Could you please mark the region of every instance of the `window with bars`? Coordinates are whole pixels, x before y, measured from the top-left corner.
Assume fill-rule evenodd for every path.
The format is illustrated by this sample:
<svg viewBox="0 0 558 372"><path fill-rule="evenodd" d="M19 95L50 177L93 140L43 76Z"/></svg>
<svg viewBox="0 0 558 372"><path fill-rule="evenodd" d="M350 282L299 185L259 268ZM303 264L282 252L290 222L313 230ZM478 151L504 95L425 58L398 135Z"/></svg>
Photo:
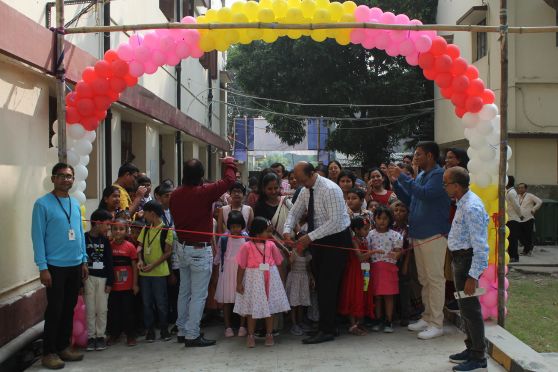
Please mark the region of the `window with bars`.
<svg viewBox="0 0 558 372"><path fill-rule="evenodd" d="M476 61L487 55L487 33L483 32L476 32L478 33L474 33L475 41L474 60ZM486 18L477 24L480 25L485 26L486 24Z"/></svg>
<svg viewBox="0 0 558 372"><path fill-rule="evenodd" d="M121 121L121 163L131 162L134 160L135 156L132 151L132 122Z"/></svg>

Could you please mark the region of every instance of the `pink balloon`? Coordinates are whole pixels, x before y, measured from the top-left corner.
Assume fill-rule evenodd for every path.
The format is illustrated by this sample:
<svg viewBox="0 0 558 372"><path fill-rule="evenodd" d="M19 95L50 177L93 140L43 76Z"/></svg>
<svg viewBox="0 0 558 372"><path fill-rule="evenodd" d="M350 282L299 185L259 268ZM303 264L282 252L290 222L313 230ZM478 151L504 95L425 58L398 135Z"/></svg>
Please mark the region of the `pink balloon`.
<svg viewBox="0 0 558 372"><path fill-rule="evenodd" d="M402 56L408 56L416 52L415 46L411 40L408 39L403 41L399 44L399 50Z"/></svg>
<svg viewBox="0 0 558 372"><path fill-rule="evenodd" d="M395 42L400 42L408 38L409 32L408 30L391 30L390 35L390 39Z"/></svg>
<svg viewBox="0 0 558 372"><path fill-rule="evenodd" d="M175 41L173 37L168 35L161 38L160 44L160 48L163 52L167 52L173 50L175 47Z"/></svg>
<svg viewBox="0 0 558 372"><path fill-rule="evenodd" d="M491 285L497 280L496 273L496 268L494 264L490 264L486 270L483 273L481 277L488 281Z"/></svg>
<svg viewBox="0 0 558 372"><path fill-rule="evenodd" d="M129 73L131 76L138 77L142 76L144 72L144 69L143 64L137 61L131 61L129 65Z"/></svg>
<svg viewBox="0 0 558 372"><path fill-rule="evenodd" d="M506 297L507 295L507 290L509 287L509 282L508 278L504 278L504 287L506 291Z"/></svg>
<svg viewBox="0 0 558 372"><path fill-rule="evenodd" d="M180 62L180 58L177 56L175 52L168 52L166 56L166 60L165 64L171 66L175 66Z"/></svg>
<svg viewBox="0 0 558 372"><path fill-rule="evenodd" d="M482 297L483 298L483 302L486 306L490 308L491 307L497 306L498 301L498 297L497 290L493 289L489 289Z"/></svg>
<svg viewBox="0 0 558 372"><path fill-rule="evenodd" d="M494 306L489 309L489 314L490 318L494 319L494 320L498 319L498 307L496 306Z"/></svg>
<svg viewBox="0 0 558 372"><path fill-rule="evenodd" d="M384 24L393 24L395 23L396 15L390 12L386 12L384 13L383 13L380 19L380 22Z"/></svg>
<svg viewBox="0 0 558 372"><path fill-rule="evenodd" d="M78 336L82 334L85 328L82 322L78 320L74 320L73 325L73 335L77 337Z"/></svg>
<svg viewBox="0 0 558 372"><path fill-rule="evenodd" d="M128 42L129 44L132 48L135 48L143 44L143 37L141 34L135 33L130 37Z"/></svg>
<svg viewBox="0 0 558 372"><path fill-rule="evenodd" d="M184 31L183 36L184 40L191 44L196 44L198 43L200 39L200 35L198 30L182 30Z"/></svg>
<svg viewBox="0 0 558 372"><path fill-rule="evenodd" d="M199 58L203 56L204 53L198 46L194 45L191 48L191 57L195 58Z"/></svg>
<svg viewBox="0 0 558 372"><path fill-rule="evenodd" d="M375 40L376 46L376 48L383 50L386 50L390 44L390 40L387 34L388 33L382 32L380 33L379 33Z"/></svg>
<svg viewBox="0 0 558 372"><path fill-rule="evenodd" d="M376 46L376 41L374 38L370 37L366 37L362 43L362 46L366 49L374 49Z"/></svg>
<svg viewBox="0 0 558 372"><path fill-rule="evenodd" d="M355 9L354 14L356 22L367 22L370 18L370 9L368 6L364 5L360 5Z"/></svg>
<svg viewBox="0 0 558 372"><path fill-rule="evenodd" d="M132 61L134 58L134 53L132 48L129 44L123 43L118 47L117 51L118 57L124 61Z"/></svg>
<svg viewBox="0 0 558 372"><path fill-rule="evenodd" d="M154 32L149 32L144 35L143 44L143 46L147 47L149 49L155 49L159 47L160 39L158 35Z"/></svg>
<svg viewBox="0 0 558 372"><path fill-rule="evenodd" d="M383 14L383 12L380 8L376 7L372 7L374 8L370 8L370 13L369 11L370 17L371 19L375 19L380 20Z"/></svg>
<svg viewBox="0 0 558 372"><path fill-rule="evenodd" d="M399 55L399 47L397 44L397 43L392 42L385 50L388 55L394 57Z"/></svg>
<svg viewBox="0 0 558 372"><path fill-rule="evenodd" d="M428 36L424 35L419 35L415 40L415 46L416 50L422 53L429 51L432 45L432 41Z"/></svg>
<svg viewBox="0 0 558 372"><path fill-rule="evenodd" d="M180 22L184 24L194 24L196 23L196 19L195 18L190 16L185 16L187 17L182 18Z"/></svg>
<svg viewBox="0 0 558 372"><path fill-rule="evenodd" d="M362 44L366 37L366 34L364 29L353 29L350 34L350 39L353 44Z"/></svg>
<svg viewBox="0 0 558 372"><path fill-rule="evenodd" d="M485 288L487 291L490 287L490 284L488 280L485 276L481 276L478 283L479 288ZM482 300L482 297L481 298Z"/></svg>
<svg viewBox="0 0 558 372"><path fill-rule="evenodd" d="M177 43L176 50L175 50L177 57L181 58L179 59L184 59L188 57L190 54L190 49L189 45L186 42L182 41L184 42Z"/></svg>
<svg viewBox="0 0 558 372"><path fill-rule="evenodd" d="M418 64L418 60L419 56L418 53L414 53L414 54L409 55L405 57L405 58L407 62L410 66L417 66Z"/></svg>
<svg viewBox="0 0 558 372"><path fill-rule="evenodd" d="M74 340L74 344L81 347L85 347L87 344L87 332L83 332L78 338Z"/></svg>
<svg viewBox="0 0 558 372"><path fill-rule="evenodd" d="M143 63L150 59L151 55L151 50L145 46L143 45L142 45L135 48L134 53L134 59L139 62Z"/></svg>
<svg viewBox="0 0 558 372"><path fill-rule="evenodd" d="M150 75L156 72L158 68L158 66L150 60L144 63L144 71L145 73Z"/></svg>
<svg viewBox="0 0 558 372"><path fill-rule="evenodd" d="M166 55L162 52L160 50L156 49L157 50L153 50L151 57L151 62L152 62L158 66L163 66L166 60Z"/></svg>
<svg viewBox="0 0 558 372"><path fill-rule="evenodd" d="M486 306L481 304L481 310L483 318L483 320L486 320L490 318L490 308L489 308Z"/></svg>

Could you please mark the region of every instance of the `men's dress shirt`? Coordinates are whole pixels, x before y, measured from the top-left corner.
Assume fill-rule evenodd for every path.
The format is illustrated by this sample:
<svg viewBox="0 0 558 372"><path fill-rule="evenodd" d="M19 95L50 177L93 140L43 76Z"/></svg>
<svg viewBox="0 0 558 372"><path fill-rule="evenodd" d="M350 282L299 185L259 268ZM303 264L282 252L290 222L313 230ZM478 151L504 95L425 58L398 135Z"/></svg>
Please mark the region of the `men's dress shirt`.
<svg viewBox="0 0 558 372"><path fill-rule="evenodd" d="M350 224L350 219L346 207L342 191L338 185L328 179L318 175L315 183L313 187L314 193L314 230L308 234L310 239L314 241L333 234L338 233L346 229ZM308 188L303 188L298 196L294 205L290 211L285 224L284 233L291 233L307 209L310 195Z"/></svg>
<svg viewBox="0 0 558 372"><path fill-rule="evenodd" d="M461 197L457 202L457 210L448 237L448 248L452 251L473 248L473 257L471 266L468 275L473 278L478 279L482 273L488 266L488 258L489 248L487 240L489 217L480 198L470 190Z"/></svg>

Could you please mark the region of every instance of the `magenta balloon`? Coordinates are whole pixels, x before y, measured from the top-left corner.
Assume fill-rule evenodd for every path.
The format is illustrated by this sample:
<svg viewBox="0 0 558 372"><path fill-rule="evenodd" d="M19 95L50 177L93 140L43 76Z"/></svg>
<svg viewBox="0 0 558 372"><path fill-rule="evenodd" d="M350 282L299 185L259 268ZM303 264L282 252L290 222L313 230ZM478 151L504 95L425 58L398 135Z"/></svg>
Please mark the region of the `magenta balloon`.
<svg viewBox="0 0 558 372"><path fill-rule="evenodd" d="M78 337L74 340L75 345L82 347L85 347L87 344L87 336L88 338L87 332L84 332Z"/></svg>
<svg viewBox="0 0 558 372"><path fill-rule="evenodd" d="M415 40L415 46L416 50L422 53L429 51L432 45L432 41L428 36L424 35L419 35Z"/></svg>
<svg viewBox="0 0 558 372"><path fill-rule="evenodd" d="M134 54L133 49L129 44L125 43L123 43L118 47L117 52L118 55L121 60L126 61L132 61L134 58Z"/></svg>
<svg viewBox="0 0 558 372"><path fill-rule="evenodd" d="M158 68L158 66L150 60L151 61L146 61L144 64L144 71L145 73L150 75L156 72Z"/></svg>
<svg viewBox="0 0 558 372"><path fill-rule="evenodd" d="M498 307L496 306L494 306L489 309L489 314L490 318L494 319L494 320L498 319Z"/></svg>
<svg viewBox="0 0 558 372"><path fill-rule="evenodd" d="M350 39L353 44L362 44L366 37L366 34L364 29L353 29L350 34Z"/></svg>
<svg viewBox="0 0 558 372"><path fill-rule="evenodd" d="M399 14L397 15L396 15L394 24L398 24L405 25L409 24L410 20L408 16L404 14Z"/></svg>
<svg viewBox="0 0 558 372"><path fill-rule="evenodd" d="M487 278L483 276L481 276L478 282L479 289L480 288L484 288L488 290L489 287L490 289L490 284Z"/></svg>
<svg viewBox="0 0 558 372"><path fill-rule="evenodd" d="M375 19L380 20L383 14L383 12L380 8L376 7L372 7L374 8L370 8L369 14L371 19Z"/></svg>
<svg viewBox="0 0 558 372"><path fill-rule="evenodd" d="M395 42L400 42L408 38L408 35L409 31L405 30L391 30L390 33L390 39Z"/></svg>
<svg viewBox="0 0 558 372"><path fill-rule="evenodd" d="M144 69L143 64L137 61L131 61L129 65L129 74L134 77L139 77L143 75L144 71Z"/></svg>
<svg viewBox="0 0 558 372"><path fill-rule="evenodd" d="M200 39L200 35L198 30L184 30L184 39L191 44L196 44L198 43Z"/></svg>
<svg viewBox="0 0 558 372"><path fill-rule="evenodd" d="M354 13L355 19L358 22L367 22L370 18L370 9L368 6L364 5L360 5L355 9Z"/></svg>

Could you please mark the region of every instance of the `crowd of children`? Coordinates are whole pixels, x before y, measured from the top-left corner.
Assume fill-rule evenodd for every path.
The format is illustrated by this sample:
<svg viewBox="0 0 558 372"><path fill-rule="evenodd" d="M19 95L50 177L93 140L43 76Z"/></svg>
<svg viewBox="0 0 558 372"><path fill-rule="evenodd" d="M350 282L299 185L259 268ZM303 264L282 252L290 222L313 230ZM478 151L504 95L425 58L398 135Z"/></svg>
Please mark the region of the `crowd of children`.
<svg viewBox="0 0 558 372"><path fill-rule="evenodd" d="M104 191L100 206L91 216L91 230L85 235L89 260L90 277L84 282L84 298L87 310L88 341L87 350L101 350L119 341L124 332L128 346L137 346L136 337L145 335L146 342L156 341L155 329L159 327L161 340L169 341L176 328L168 329L177 319L177 301L180 276L174 247L177 241L169 203L174 186L166 180L154 190L155 200L146 194L133 217L119 209L120 188L111 185ZM247 204L260 196L253 181L248 192L242 184L237 182L215 207L214 278L207 302L216 301L222 310L225 337L246 337L247 347L254 348L257 325L264 330L265 345L273 346L279 317L290 311L291 333L299 337L313 330L312 324L318 317L309 249L301 251L287 249L271 235L275 228L267 218L254 216L254 210ZM353 247L350 251L339 296L338 313L349 321L349 334L361 336L371 331L394 332L392 323L397 316L403 326L420 313L420 293L417 299L416 281L412 255L407 238L407 208L391 191L384 192L383 183L376 179L380 170L371 171L373 189L365 192L351 172L340 171L338 180L346 200L353 236ZM280 198L295 199L297 186L293 174L284 174L289 181L290 193ZM142 180L149 191L152 184L145 176Z"/></svg>

